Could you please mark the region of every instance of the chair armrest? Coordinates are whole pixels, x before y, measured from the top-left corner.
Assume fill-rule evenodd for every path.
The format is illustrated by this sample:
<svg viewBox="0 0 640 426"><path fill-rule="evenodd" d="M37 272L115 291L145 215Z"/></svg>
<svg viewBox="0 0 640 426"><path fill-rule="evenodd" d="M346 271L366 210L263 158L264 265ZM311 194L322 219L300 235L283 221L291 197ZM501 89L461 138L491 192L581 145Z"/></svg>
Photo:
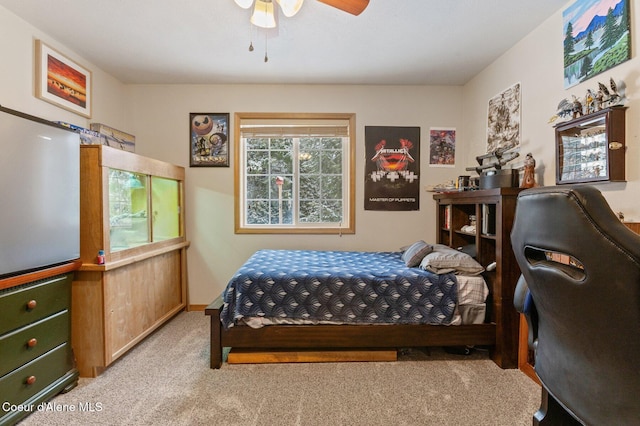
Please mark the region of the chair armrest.
<svg viewBox="0 0 640 426"><path fill-rule="evenodd" d="M528 284L521 274L516 285L514 296L514 306L518 312L525 314L525 304L527 297L530 293L528 288Z"/></svg>
<svg viewBox="0 0 640 426"><path fill-rule="evenodd" d="M514 306L517 311L524 314L528 327L528 345L531 350L535 350L538 342L538 315L533 298L529 290L527 282L521 274L518 280L514 295Z"/></svg>

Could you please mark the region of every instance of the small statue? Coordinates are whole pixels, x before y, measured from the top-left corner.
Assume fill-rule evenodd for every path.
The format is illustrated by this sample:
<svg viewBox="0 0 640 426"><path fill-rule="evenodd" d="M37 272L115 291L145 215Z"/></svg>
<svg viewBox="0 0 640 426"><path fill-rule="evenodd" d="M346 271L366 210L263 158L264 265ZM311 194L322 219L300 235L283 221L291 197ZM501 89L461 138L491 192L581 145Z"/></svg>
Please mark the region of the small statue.
<svg viewBox="0 0 640 426"><path fill-rule="evenodd" d="M575 95L571 95L573 96L572 109L573 117L574 119L579 117L583 115L582 103L580 101Z"/></svg>
<svg viewBox="0 0 640 426"><path fill-rule="evenodd" d="M597 91L595 99L596 110L602 110L604 106L604 100L605 96L603 91L601 89Z"/></svg>
<svg viewBox="0 0 640 426"><path fill-rule="evenodd" d="M524 173L522 181L520 187L523 188L532 188L536 186L535 177L535 166L536 162L531 153L528 153L525 158L524 163Z"/></svg>
<svg viewBox="0 0 640 426"><path fill-rule="evenodd" d="M586 94L585 97L585 104L586 114L588 114L592 113L596 111L595 104L595 100L593 92L591 89L588 89Z"/></svg>
<svg viewBox="0 0 640 426"><path fill-rule="evenodd" d="M618 86L612 77L611 79L610 77L610 82L611 92L609 98L609 104L611 105L615 105L622 100L621 96L618 90Z"/></svg>

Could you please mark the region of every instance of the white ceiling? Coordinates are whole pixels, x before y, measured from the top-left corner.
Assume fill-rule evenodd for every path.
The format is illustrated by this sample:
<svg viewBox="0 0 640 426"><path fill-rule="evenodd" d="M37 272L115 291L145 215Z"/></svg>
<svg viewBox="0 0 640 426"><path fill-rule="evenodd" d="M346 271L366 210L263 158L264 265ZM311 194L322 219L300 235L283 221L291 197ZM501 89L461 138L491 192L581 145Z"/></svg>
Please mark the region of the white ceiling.
<svg viewBox="0 0 640 426"><path fill-rule="evenodd" d="M280 15L278 29L266 31L249 25L250 10L243 10L231 0L0 0L1 5L53 38L50 47L69 49L124 83L147 84L214 84L219 83L322 84L371 84L460 85L465 83L566 4L567 0L372 0L361 16L354 16L313 0L306 0L300 12L293 19ZM255 49L252 53L247 49L252 38ZM266 38L269 61L264 62ZM558 40L563 36L559 27Z"/></svg>

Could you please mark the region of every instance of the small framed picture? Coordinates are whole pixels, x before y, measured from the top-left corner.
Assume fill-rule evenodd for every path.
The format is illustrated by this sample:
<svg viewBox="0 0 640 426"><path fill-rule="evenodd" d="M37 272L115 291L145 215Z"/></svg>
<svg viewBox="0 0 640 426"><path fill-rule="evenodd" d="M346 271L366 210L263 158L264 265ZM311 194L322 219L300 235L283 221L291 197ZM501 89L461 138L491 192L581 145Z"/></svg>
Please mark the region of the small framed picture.
<svg viewBox="0 0 640 426"><path fill-rule="evenodd" d="M195 167L229 167L229 127L230 113L190 113L190 166Z"/></svg>
<svg viewBox="0 0 640 426"><path fill-rule="evenodd" d="M36 40L36 96L45 101L90 119L91 117L92 96L91 92L92 84L92 73L88 70L50 47L40 40Z"/></svg>

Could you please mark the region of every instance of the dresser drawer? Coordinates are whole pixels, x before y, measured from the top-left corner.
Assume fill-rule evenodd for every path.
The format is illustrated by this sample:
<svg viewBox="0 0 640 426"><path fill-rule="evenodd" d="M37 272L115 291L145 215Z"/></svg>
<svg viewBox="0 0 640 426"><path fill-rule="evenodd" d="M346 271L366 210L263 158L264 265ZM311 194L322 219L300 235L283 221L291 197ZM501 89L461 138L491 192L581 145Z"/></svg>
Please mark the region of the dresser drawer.
<svg viewBox="0 0 640 426"><path fill-rule="evenodd" d="M0 393L6 402L10 404L20 404L29 399L47 387L73 369L71 349L68 343L64 343L20 368L0 378ZM5 404L0 406L0 417L7 414L3 408L9 404ZM34 381L30 385L30 379Z"/></svg>
<svg viewBox="0 0 640 426"><path fill-rule="evenodd" d="M0 337L0 377L23 365L65 342L70 340L70 316L68 311L64 310L51 316L1 336Z"/></svg>
<svg viewBox="0 0 640 426"><path fill-rule="evenodd" d="M0 335L46 317L54 313L67 309L71 303L71 288L72 274L67 274L39 281L23 286L11 288L0 293Z"/></svg>

